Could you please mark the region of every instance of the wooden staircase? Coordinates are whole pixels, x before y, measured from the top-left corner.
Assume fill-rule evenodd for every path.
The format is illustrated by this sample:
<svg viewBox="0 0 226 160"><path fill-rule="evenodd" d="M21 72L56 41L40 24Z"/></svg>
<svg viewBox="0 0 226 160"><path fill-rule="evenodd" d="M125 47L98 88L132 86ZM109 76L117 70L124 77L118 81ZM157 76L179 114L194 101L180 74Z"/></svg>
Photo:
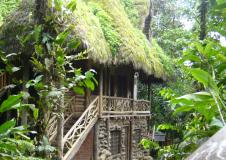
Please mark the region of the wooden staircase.
<svg viewBox="0 0 226 160"><path fill-rule="evenodd" d="M64 155L63 160L71 160L76 154L92 128L95 124L98 118L99 108L99 97L94 98L87 108L86 109L85 101L85 97L80 95L75 95L71 93L67 93L64 98L65 102L64 123L64 135L63 139L64 149L63 148ZM55 145L57 130L57 117L53 113L52 117L49 122L49 133L50 144Z"/></svg>
<svg viewBox="0 0 226 160"><path fill-rule="evenodd" d="M64 155L63 160L69 160L73 159L73 158L79 150L79 149L86 138L88 134L91 130L97 121L99 112L99 97L96 97L86 109L66 134L63 139L64 149Z"/></svg>

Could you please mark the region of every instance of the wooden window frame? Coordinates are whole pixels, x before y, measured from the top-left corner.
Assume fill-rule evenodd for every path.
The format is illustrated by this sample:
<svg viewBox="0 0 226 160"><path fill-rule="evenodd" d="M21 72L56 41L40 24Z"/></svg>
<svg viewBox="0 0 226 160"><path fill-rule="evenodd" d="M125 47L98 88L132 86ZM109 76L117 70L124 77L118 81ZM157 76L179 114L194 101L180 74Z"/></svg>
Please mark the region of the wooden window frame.
<svg viewBox="0 0 226 160"><path fill-rule="evenodd" d="M110 132L111 138L110 142L111 146L111 151L112 155L116 155L121 153L121 147L122 149L121 145L122 137L121 138L122 132L119 130L113 130Z"/></svg>
<svg viewBox="0 0 226 160"><path fill-rule="evenodd" d="M142 136L142 130L138 128L134 129L134 140L136 143L140 143Z"/></svg>

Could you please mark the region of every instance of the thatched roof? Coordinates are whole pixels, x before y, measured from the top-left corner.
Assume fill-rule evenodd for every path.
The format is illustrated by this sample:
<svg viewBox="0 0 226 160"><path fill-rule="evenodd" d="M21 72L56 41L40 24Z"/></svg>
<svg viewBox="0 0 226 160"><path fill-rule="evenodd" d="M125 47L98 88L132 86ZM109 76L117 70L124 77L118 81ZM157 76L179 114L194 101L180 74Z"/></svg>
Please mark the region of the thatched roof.
<svg viewBox="0 0 226 160"><path fill-rule="evenodd" d="M82 40L82 45L88 50L88 57L97 63L110 65L131 64L133 65L134 69L141 70L148 75L154 75L155 77L165 79L166 76L162 62L164 62L164 58L158 51L155 46L151 46L142 32L132 24L123 6L122 1L118 0L78 0L77 7L73 14L73 21L71 22L75 27L74 34ZM3 38L8 39L8 43L6 43L7 48L15 49L15 47L10 44L14 44L18 43L15 38L16 34L23 34L27 32L23 30L26 24L33 25L33 22L31 18L32 9L34 8L34 4L33 0L24 0L20 7L15 11L5 23L0 34L0 39ZM143 15L140 20L141 22L146 12L141 8L142 4L147 5L147 0L135 0L139 15Z"/></svg>

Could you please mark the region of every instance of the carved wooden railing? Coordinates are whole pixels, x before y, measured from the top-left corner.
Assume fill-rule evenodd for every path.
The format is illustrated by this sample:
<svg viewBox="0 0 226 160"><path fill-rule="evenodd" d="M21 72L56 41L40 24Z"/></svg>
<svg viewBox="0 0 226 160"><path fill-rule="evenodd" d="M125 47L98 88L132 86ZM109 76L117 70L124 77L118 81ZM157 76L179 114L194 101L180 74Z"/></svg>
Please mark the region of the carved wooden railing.
<svg viewBox="0 0 226 160"><path fill-rule="evenodd" d="M47 135L48 133L49 141L52 143L53 142L56 136L57 132L57 115L56 113L52 112L51 116L52 116L49 121L48 124L48 130ZM64 119L64 124L68 121L73 114L74 112L74 108L75 104L76 96L72 96L69 100L65 101L65 106L64 117L65 121Z"/></svg>
<svg viewBox="0 0 226 160"><path fill-rule="evenodd" d="M150 109L150 101L144 100L134 100L134 106L133 107L134 111L149 111Z"/></svg>
<svg viewBox="0 0 226 160"><path fill-rule="evenodd" d="M83 142L92 128L95 124L98 118L99 106L99 97L96 97L86 110L83 113L80 117L63 138L64 150L65 154L63 159L66 160L72 159L73 157L78 151Z"/></svg>
<svg viewBox="0 0 226 160"><path fill-rule="evenodd" d="M7 74L5 73L0 73L0 92L6 85L7 87Z"/></svg>
<svg viewBox="0 0 226 160"><path fill-rule="evenodd" d="M119 116L150 116L150 103L149 101L141 100L135 100L128 98L115 97L103 96L102 105L102 109L101 116L103 117L108 116L112 117Z"/></svg>

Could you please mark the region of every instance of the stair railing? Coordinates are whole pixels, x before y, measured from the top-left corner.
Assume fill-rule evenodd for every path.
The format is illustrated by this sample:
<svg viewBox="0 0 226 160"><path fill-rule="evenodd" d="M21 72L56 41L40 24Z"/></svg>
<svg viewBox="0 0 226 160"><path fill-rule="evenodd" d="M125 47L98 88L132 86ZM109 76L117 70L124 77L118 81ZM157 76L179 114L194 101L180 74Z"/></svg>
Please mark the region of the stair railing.
<svg viewBox="0 0 226 160"><path fill-rule="evenodd" d="M80 117L63 138L64 150L65 154L63 158L63 160L67 160L71 159L75 156L79 149L82 144L86 138L88 134L91 130L93 126L94 126L98 119L99 105L99 97L96 97L86 110L83 113Z"/></svg>

